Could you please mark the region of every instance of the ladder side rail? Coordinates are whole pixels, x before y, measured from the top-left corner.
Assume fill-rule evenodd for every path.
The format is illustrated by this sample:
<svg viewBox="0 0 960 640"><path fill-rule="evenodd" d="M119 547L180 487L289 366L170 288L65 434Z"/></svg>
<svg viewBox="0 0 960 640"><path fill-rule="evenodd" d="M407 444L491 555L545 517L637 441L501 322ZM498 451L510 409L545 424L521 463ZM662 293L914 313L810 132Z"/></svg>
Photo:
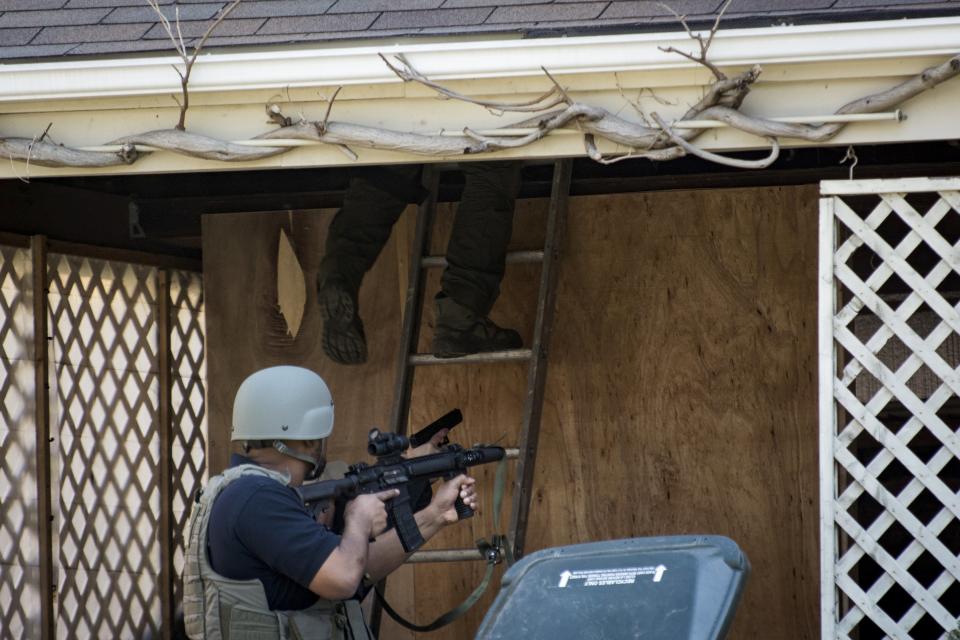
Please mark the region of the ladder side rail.
<svg viewBox="0 0 960 640"><path fill-rule="evenodd" d="M514 560L520 558L523 554L541 419L547 369L547 359L555 309L559 259L565 233L572 168L572 159L566 158L555 161L552 183L542 272L537 304L537 313L523 414L521 436L519 446L521 454L518 459L513 491L513 497L508 542L512 547Z"/></svg>
<svg viewBox="0 0 960 640"><path fill-rule="evenodd" d="M413 382L413 372L409 365L409 356L416 350L422 313L422 298L425 275L421 267L421 261L428 248L439 186L439 171L427 165L424 170L423 183L429 189L429 194L424 202L418 206L417 220L409 265L408 284L404 306L404 315L401 342L399 346L394 387L395 391L390 420L390 431L406 435L409 406Z"/></svg>
<svg viewBox="0 0 960 640"><path fill-rule="evenodd" d="M416 227L410 255L406 295L404 302L403 324L400 344L398 349L393 402L390 419L390 431L405 435L407 431L409 407L413 383L413 369L409 364L409 356L416 350L422 313L422 294L425 277L421 262L429 247L433 216L438 196L439 170L428 165L424 168L423 183L429 192L427 199L418 206ZM379 637L383 610L383 603L375 594L372 604L369 627L375 637ZM376 588L386 594L386 577L378 582Z"/></svg>

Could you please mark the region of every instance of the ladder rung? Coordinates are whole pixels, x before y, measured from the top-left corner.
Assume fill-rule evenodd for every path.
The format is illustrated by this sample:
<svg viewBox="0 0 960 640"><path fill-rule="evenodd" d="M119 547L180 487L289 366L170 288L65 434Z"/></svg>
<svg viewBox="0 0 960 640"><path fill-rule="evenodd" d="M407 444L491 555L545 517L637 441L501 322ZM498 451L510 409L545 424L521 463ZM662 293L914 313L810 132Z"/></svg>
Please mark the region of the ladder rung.
<svg viewBox="0 0 960 640"><path fill-rule="evenodd" d="M532 250L528 251L516 251L507 253L505 263L510 264L533 263L543 262L544 252L541 250ZM445 256L428 256L421 259L421 268L428 268L445 267L447 263Z"/></svg>
<svg viewBox="0 0 960 640"><path fill-rule="evenodd" d="M486 559L482 553L476 548L470 549L459 549L427 550L414 552L407 560L408 563L432 563L466 561L481 561Z"/></svg>
<svg viewBox="0 0 960 640"><path fill-rule="evenodd" d="M408 362L410 366L444 365L490 363L526 361L532 357L532 350L528 349L513 350L473 354L455 358L439 358L431 354L417 354L411 355Z"/></svg>

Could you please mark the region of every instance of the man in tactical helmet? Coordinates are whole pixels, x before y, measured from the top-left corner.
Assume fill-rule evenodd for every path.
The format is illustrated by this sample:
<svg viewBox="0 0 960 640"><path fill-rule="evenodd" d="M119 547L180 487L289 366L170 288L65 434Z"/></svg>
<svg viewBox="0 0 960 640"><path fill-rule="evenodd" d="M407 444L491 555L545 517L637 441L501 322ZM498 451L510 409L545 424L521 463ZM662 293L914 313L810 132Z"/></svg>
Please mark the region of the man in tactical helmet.
<svg viewBox="0 0 960 640"><path fill-rule="evenodd" d="M450 358L475 353L521 348L522 339L516 330L499 327L487 317L497 297L504 273L506 251L512 232L514 205L520 181L520 163L513 161L467 163L462 166L465 182L446 253L447 264L436 299L437 318L431 350L438 357ZM324 320L323 349L331 359L342 364L359 364L367 359L367 347L358 304L358 292L365 273L371 268L390 235L392 227L408 204L422 201L427 194L420 184L420 167L415 164L365 170L351 180L341 208L331 222L318 277L318 300Z"/></svg>
<svg viewBox="0 0 960 640"><path fill-rule="evenodd" d="M395 490L357 497L345 506L343 534L334 534L305 508L296 488L306 480L319 477L325 466L321 443L333 430L332 396L323 380L314 372L299 367L281 366L260 370L243 381L234 399L232 441L241 441L247 457L235 455L229 470L212 478L197 500L190 518L184 573L184 622L190 638L269 640L284 638L315 640L371 638L356 597L362 581L377 581L401 565L406 557L395 530L385 531L387 520L384 502L398 494ZM441 484L427 506L414 515L425 540L458 519L454 505L458 496L475 509L474 479L463 475Z"/></svg>

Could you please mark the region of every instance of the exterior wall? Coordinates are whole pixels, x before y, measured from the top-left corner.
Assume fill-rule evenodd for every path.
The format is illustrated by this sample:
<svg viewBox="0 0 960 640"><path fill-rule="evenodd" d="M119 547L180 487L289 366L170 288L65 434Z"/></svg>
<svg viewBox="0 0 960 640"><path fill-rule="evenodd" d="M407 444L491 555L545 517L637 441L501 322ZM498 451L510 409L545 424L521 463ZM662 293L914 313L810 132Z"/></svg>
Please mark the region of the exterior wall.
<svg viewBox="0 0 960 640"><path fill-rule="evenodd" d="M564 253L527 547L531 551L549 546L621 537L692 533L726 534L742 545L754 567L731 636L798 640L818 636L816 261L817 190L813 187L651 193L573 198ZM207 217L203 231L209 351L211 464L214 469L226 459L231 397L242 378L258 367L283 362L312 366L332 384L339 422L331 443L331 459L359 460L367 428L387 423L400 322L398 260L403 258L412 215L407 211L361 293L361 307L371 343L371 362L352 369L333 364L322 355L312 281L330 212ZM411 425L424 424L455 405L463 409L466 423L457 428L455 441L517 443L526 370L521 363L482 367L461 366L430 367L417 371ZM420 565L404 568L389 590L401 609L426 622L464 598L483 575L480 565ZM295 245L308 278L307 311L299 338L293 342L275 333L275 257L278 228L292 225ZM538 266L510 266L493 317L531 338ZM513 244L520 249L542 245L546 200L519 202ZM434 548L464 547L493 532L489 502L478 518L442 532ZM494 587L473 613L432 638L469 638L493 596ZM453 207L443 206L438 216L433 253L443 253ZM426 349L434 312L427 306L421 348ZM489 501L493 468L478 472ZM439 281L439 273L430 273L427 300ZM409 637L388 621L391 638Z"/></svg>

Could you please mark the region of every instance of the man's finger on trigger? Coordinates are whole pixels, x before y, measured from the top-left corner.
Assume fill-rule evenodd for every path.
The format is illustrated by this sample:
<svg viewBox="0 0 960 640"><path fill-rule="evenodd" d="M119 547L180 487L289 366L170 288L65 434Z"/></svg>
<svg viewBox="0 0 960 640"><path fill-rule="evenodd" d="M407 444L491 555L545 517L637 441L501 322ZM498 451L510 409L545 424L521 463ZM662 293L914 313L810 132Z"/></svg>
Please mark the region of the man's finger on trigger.
<svg viewBox="0 0 960 640"><path fill-rule="evenodd" d="M395 489L390 489L374 494L377 498L384 502L393 498L397 497L399 494L399 490Z"/></svg>

